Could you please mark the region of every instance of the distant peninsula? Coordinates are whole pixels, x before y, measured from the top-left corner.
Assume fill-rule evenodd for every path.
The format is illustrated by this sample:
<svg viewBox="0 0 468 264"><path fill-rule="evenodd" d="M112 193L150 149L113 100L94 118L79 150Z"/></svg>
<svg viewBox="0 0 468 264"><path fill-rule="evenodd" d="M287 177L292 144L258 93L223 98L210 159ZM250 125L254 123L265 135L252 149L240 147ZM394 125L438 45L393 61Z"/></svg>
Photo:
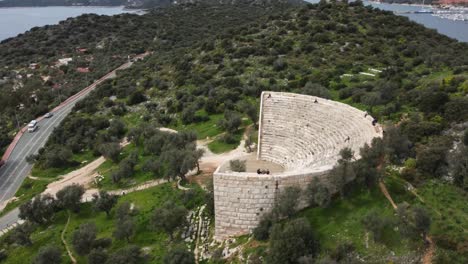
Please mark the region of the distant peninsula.
<svg viewBox="0 0 468 264"><path fill-rule="evenodd" d="M142 8L163 7L171 5L174 2L171 0L5 0L0 2L0 7L32 7L55 6L124 6L127 8Z"/></svg>

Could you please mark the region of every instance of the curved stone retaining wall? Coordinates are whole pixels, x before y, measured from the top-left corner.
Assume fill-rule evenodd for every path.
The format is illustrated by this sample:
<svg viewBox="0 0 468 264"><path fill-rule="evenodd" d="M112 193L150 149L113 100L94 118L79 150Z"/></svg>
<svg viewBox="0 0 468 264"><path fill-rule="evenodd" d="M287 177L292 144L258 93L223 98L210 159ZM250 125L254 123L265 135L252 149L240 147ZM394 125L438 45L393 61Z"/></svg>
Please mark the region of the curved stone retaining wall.
<svg viewBox="0 0 468 264"><path fill-rule="evenodd" d="M221 173L217 170L214 174L215 225L215 235L217 239L224 239L228 237L250 233L257 225L262 215L272 210L277 194L289 186L296 186L305 189L309 182L316 178L331 188L327 175L330 168L324 168L320 171L312 171L300 173L284 173L276 175L259 175L255 173L239 173L233 172ZM305 200L301 198L300 208L306 206Z"/></svg>

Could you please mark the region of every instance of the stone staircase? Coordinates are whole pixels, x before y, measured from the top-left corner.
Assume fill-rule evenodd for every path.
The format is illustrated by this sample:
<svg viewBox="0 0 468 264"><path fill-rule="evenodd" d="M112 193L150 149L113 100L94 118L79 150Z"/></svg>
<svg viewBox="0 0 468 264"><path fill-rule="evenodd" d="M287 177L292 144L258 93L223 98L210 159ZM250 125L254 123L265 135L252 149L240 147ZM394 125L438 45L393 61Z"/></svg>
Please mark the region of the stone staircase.
<svg viewBox="0 0 468 264"><path fill-rule="evenodd" d="M317 97L297 94L276 92L263 92L262 101L259 150L258 158L279 164L289 171L298 171L306 169L313 169L324 166L333 166L339 158L339 151L347 146L355 152L355 158L359 158L359 150L365 143L369 144L374 137L381 136L381 132L372 125L373 118L362 111L345 104Z"/></svg>

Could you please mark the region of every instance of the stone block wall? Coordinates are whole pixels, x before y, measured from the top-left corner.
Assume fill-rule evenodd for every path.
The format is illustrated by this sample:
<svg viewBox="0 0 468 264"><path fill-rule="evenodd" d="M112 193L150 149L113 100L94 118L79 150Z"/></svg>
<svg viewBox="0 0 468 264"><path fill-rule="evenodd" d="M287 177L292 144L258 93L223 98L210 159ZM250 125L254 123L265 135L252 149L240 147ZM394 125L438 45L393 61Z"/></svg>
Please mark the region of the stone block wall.
<svg viewBox="0 0 468 264"><path fill-rule="evenodd" d="M235 236L250 233L257 225L262 215L272 210L277 195L288 186L296 186L305 189L309 183L315 178L328 185L328 170L303 172L304 173L284 173L276 175L259 175L255 173L239 173L233 172L225 173L221 173L217 170L214 174L215 227L215 238L221 240L231 236ZM299 207L305 207L306 203L303 197Z"/></svg>

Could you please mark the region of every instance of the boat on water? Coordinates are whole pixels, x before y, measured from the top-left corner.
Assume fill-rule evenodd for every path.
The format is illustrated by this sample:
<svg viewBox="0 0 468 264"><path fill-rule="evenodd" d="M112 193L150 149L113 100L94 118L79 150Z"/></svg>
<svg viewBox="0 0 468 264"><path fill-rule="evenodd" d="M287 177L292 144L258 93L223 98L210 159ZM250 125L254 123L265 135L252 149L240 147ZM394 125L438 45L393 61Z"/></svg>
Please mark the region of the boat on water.
<svg viewBox="0 0 468 264"><path fill-rule="evenodd" d="M420 9L422 10L417 10L413 12L416 14L432 14L435 12L429 9Z"/></svg>
<svg viewBox="0 0 468 264"><path fill-rule="evenodd" d="M414 11L415 14L432 14L434 13L433 10L426 8L421 8L423 9ZM423 0L423 1L422 5L425 6L425 0Z"/></svg>

